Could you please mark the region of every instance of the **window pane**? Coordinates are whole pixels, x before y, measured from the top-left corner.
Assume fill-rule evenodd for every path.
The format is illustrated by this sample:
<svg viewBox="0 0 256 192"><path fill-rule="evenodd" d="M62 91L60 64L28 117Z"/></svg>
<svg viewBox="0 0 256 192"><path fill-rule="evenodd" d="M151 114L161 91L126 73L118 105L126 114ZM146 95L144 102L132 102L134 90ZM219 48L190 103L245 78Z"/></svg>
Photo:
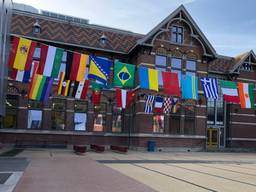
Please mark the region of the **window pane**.
<svg viewBox="0 0 256 192"><path fill-rule="evenodd" d="M85 131L86 129L87 114L85 113L75 113L74 118L75 130L78 131Z"/></svg>
<svg viewBox="0 0 256 192"><path fill-rule="evenodd" d="M217 116L217 122L215 122L219 125L223 125L224 117L224 112L223 101L224 100L220 99L216 101Z"/></svg>
<svg viewBox="0 0 256 192"><path fill-rule="evenodd" d="M162 71L166 71L165 68L158 68L160 67L156 68L158 71L158 81L160 86L163 86Z"/></svg>
<svg viewBox="0 0 256 192"><path fill-rule="evenodd" d="M174 68L181 69L182 61L181 59L175 58L171 58L171 67Z"/></svg>
<svg viewBox="0 0 256 192"><path fill-rule="evenodd" d="M165 56L156 55L155 58L155 64L161 66L166 66L166 61L167 61Z"/></svg>
<svg viewBox="0 0 256 192"><path fill-rule="evenodd" d="M52 129L59 130L64 130L65 126L65 112L56 111L52 111Z"/></svg>
<svg viewBox="0 0 256 192"><path fill-rule="evenodd" d="M210 124L214 124L215 122L215 111L214 109L215 103L213 99L208 99L207 104L207 123Z"/></svg>
<svg viewBox="0 0 256 192"><path fill-rule="evenodd" d="M3 118L2 116L2 124L3 128L16 128L16 119L17 113L16 109L11 109L7 108L6 110L6 114Z"/></svg>
<svg viewBox="0 0 256 192"><path fill-rule="evenodd" d="M153 132L156 133L163 133L164 131L164 115L154 115L153 118Z"/></svg>
<svg viewBox="0 0 256 192"><path fill-rule="evenodd" d="M178 27L177 30L178 33L183 33L183 28L182 27Z"/></svg>
<svg viewBox="0 0 256 192"><path fill-rule="evenodd" d="M39 59L40 58L40 54L41 48L37 47L36 46L34 53L33 58L35 58Z"/></svg>
<svg viewBox="0 0 256 192"><path fill-rule="evenodd" d="M100 132L104 131L103 130L103 126L105 125L105 116L102 115L104 114L97 114L97 115L94 120L94 126L93 131Z"/></svg>
<svg viewBox="0 0 256 192"><path fill-rule="evenodd" d="M177 43L177 34L176 33L172 33L171 38L171 42L176 43Z"/></svg>
<svg viewBox="0 0 256 192"><path fill-rule="evenodd" d="M182 34L178 34L177 39L177 43L181 43L179 44L183 43L183 35Z"/></svg>
<svg viewBox="0 0 256 192"><path fill-rule="evenodd" d="M177 32L177 26L172 26L172 32Z"/></svg>
<svg viewBox="0 0 256 192"><path fill-rule="evenodd" d="M42 115L42 111L40 110L29 110L28 113L28 128L33 129L39 129L41 127Z"/></svg>
<svg viewBox="0 0 256 192"><path fill-rule="evenodd" d="M74 107L76 113L77 112L81 112L79 113L86 112L87 112L87 102L81 101L76 101L75 104L75 109Z"/></svg>
<svg viewBox="0 0 256 192"><path fill-rule="evenodd" d="M60 111L64 111L65 109L65 100L63 99L58 99L56 98L52 100L52 109L55 110Z"/></svg>
<svg viewBox="0 0 256 192"><path fill-rule="evenodd" d="M112 128L112 132L121 132L122 130L122 118L121 109L114 107L113 112Z"/></svg>
<svg viewBox="0 0 256 192"><path fill-rule="evenodd" d="M186 61L186 69L189 70L195 71L196 69L196 62L191 60L187 60L189 61Z"/></svg>

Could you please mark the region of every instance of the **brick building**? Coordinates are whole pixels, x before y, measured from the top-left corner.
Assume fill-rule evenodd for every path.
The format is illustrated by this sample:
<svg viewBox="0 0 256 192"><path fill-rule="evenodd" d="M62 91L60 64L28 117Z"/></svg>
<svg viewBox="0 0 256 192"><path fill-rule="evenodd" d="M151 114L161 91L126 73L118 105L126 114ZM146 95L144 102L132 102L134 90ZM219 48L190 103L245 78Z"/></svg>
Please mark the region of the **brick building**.
<svg viewBox="0 0 256 192"><path fill-rule="evenodd" d="M243 148L256 148L256 116L255 109L241 109L240 105L224 103L222 97L215 101L210 99L206 100L203 94L201 85L199 85L199 100L182 100L181 106L177 112L166 115L161 113L145 114L144 109L146 96L150 91L137 88L135 101L131 107L122 112L115 106L115 89L103 91L100 107L95 107L91 104L90 91L87 100L76 100L71 97L65 97L55 96L57 82L57 78L50 99L47 105L27 99L27 85L19 83L9 79L6 103L7 111L5 117L1 118L0 141L4 143L11 143L28 145L67 144L77 144L128 145L135 148L145 148L149 140L155 141L159 149L177 148L199 150L209 147L220 148L230 147ZM16 7L13 11L11 29L11 34L23 37L47 44L78 52L95 55L113 60L117 59L123 62L131 63L137 66L144 66L162 71L170 71L178 73L179 77L183 74L191 74L200 77L206 76L235 81L256 83L256 56L252 50L235 57L228 57L217 54L213 47L199 28L184 6L180 6L147 34L145 35L112 28L89 24L87 20L44 11L39 12L31 7ZM34 60L39 60L41 47L37 46L34 56ZM66 54L63 55L61 70L65 70L66 60ZM154 95L163 94L160 88L160 92L150 92ZM136 79L136 88L139 83ZM113 77L113 66L111 72Z"/></svg>

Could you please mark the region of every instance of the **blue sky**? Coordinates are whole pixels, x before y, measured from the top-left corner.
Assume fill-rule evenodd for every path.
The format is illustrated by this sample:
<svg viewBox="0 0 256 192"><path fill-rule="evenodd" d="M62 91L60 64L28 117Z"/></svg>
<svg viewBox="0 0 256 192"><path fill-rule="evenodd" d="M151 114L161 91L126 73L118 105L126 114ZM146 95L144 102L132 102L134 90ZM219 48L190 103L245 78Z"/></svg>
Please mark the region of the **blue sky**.
<svg viewBox="0 0 256 192"><path fill-rule="evenodd" d="M256 53L256 16L255 14L256 0L157 0L75 0L72 1L68 0L12 0L15 2L28 4L36 8L83 18L89 19L90 23L119 28L139 33L145 34L148 32L159 23L181 4L184 4L196 22L218 53L230 56L235 56L241 53L253 49Z"/></svg>

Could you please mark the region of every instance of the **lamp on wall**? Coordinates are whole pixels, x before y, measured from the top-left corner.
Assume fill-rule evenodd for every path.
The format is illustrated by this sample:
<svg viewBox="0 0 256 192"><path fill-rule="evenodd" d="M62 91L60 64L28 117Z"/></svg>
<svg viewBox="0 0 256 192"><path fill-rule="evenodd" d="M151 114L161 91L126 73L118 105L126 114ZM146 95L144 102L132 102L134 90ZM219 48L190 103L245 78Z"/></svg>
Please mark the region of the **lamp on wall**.
<svg viewBox="0 0 256 192"><path fill-rule="evenodd" d="M37 18L35 22L33 25L33 33L38 34L41 32L41 27L39 23L39 21Z"/></svg>
<svg viewBox="0 0 256 192"><path fill-rule="evenodd" d="M104 45L106 44L108 39L106 35L105 36L104 32L100 38L100 42L103 46Z"/></svg>

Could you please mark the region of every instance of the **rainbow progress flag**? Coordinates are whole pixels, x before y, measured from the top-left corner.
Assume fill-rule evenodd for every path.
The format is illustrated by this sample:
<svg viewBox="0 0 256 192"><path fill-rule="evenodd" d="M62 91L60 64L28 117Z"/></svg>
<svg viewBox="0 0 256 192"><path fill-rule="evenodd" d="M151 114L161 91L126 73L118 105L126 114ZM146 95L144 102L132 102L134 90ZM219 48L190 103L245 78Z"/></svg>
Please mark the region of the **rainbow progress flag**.
<svg viewBox="0 0 256 192"><path fill-rule="evenodd" d="M139 76L140 88L154 90L154 91L158 91L158 72L157 70L144 67L139 67Z"/></svg>

